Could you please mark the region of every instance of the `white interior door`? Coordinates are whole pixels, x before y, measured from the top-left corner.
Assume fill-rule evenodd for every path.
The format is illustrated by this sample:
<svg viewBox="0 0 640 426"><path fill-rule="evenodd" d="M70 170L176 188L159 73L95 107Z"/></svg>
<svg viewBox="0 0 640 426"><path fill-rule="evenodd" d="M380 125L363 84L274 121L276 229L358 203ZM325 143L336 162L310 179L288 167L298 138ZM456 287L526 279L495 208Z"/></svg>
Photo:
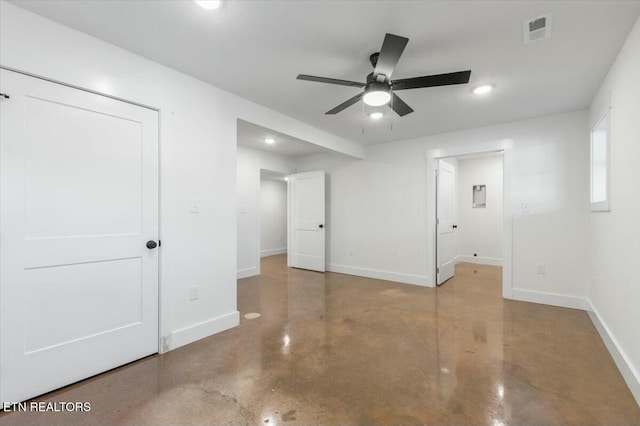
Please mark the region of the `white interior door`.
<svg viewBox="0 0 640 426"><path fill-rule="evenodd" d="M0 100L0 376L0 401L22 401L156 352L158 347L158 249L147 249L147 240L158 241L158 117L156 111L1 69L0 90L11 98Z"/></svg>
<svg viewBox="0 0 640 426"><path fill-rule="evenodd" d="M456 243L454 232L455 196L455 166L442 160L438 160L437 191L437 282L438 286L455 275L455 269Z"/></svg>
<svg viewBox="0 0 640 426"><path fill-rule="evenodd" d="M325 175L323 170L311 172L289 175L289 206L290 216L288 233L290 240L288 256L289 266L323 272L325 271Z"/></svg>

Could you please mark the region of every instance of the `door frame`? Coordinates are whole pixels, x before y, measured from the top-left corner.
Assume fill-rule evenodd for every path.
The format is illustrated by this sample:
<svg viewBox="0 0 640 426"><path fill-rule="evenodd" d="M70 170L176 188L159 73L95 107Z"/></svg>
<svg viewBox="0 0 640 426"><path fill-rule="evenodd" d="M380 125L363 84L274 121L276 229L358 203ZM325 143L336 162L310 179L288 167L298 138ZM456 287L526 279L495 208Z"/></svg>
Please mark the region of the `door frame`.
<svg viewBox="0 0 640 426"><path fill-rule="evenodd" d="M472 145L461 145L429 150L425 152L427 175L427 205L432 207L427 208L426 222L427 226L427 268L426 275L428 287L436 287L437 279L436 273L437 261L437 231L436 227L437 205L437 182L436 172L439 160L443 159L468 155L503 152L503 224L502 247L503 257L502 290L503 298L512 299L513 257L513 235L512 192L511 183L514 176L513 159L513 139L505 139Z"/></svg>
<svg viewBox="0 0 640 426"><path fill-rule="evenodd" d="M55 84L65 86L74 89L115 100L154 111L157 113L158 141L158 241L162 241L162 212L163 208L162 185L162 156L161 127L162 113L161 109L97 91L89 89L11 67L0 65L0 69L20 74ZM157 353L163 353L171 350L171 337L172 333L171 320L171 294L170 289L163 285L162 270L162 265L163 251L159 243L158 252L158 325Z"/></svg>
<svg viewBox="0 0 640 426"><path fill-rule="evenodd" d="M258 166L257 172L256 215L256 261L255 275L261 275L261 262L262 256L261 243L262 223L261 219L262 213L261 209L262 173L263 170L267 172L279 175L285 179L286 189L286 203L287 231L288 233L289 209L289 177L290 173ZM289 237L287 232L286 246L287 250L287 258L288 260L289 244Z"/></svg>

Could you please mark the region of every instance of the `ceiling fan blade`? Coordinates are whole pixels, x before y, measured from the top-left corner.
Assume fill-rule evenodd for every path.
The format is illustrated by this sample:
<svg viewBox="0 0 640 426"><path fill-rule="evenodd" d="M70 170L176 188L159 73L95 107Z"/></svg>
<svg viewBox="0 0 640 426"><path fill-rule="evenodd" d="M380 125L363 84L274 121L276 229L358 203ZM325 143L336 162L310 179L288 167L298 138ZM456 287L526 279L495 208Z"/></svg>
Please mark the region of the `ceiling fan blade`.
<svg viewBox="0 0 640 426"><path fill-rule="evenodd" d="M402 79L392 81L392 90L402 90L419 88L441 86L460 84L466 84L470 81L471 70L427 76Z"/></svg>
<svg viewBox="0 0 640 426"><path fill-rule="evenodd" d="M408 38L403 37L387 33L383 42L383 44L378 57L374 72L374 76L381 74L385 74L386 80L390 80L396 66L409 40Z"/></svg>
<svg viewBox="0 0 640 426"><path fill-rule="evenodd" d="M392 99L388 106L398 114L398 115L402 117L414 111L411 107L406 104L403 100L394 93L392 93Z"/></svg>
<svg viewBox="0 0 640 426"><path fill-rule="evenodd" d="M345 86L360 87L358 88L366 87L364 83L357 82L345 80L321 77L301 74L297 76L297 80L303 80L324 83L339 85Z"/></svg>
<svg viewBox="0 0 640 426"><path fill-rule="evenodd" d="M364 96L364 92L353 97L334 108L324 114L328 115L331 115L336 114L356 103Z"/></svg>

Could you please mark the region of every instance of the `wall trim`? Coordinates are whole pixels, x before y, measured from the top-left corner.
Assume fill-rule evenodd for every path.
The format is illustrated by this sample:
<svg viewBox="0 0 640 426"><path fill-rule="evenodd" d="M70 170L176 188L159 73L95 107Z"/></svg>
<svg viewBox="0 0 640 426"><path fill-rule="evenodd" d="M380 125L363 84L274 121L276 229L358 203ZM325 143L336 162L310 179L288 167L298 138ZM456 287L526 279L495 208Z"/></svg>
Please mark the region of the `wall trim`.
<svg viewBox="0 0 640 426"><path fill-rule="evenodd" d="M463 262L468 263L480 264L485 265L502 266L504 261L500 258L480 257L474 256L458 255L455 259L455 263Z"/></svg>
<svg viewBox="0 0 640 426"><path fill-rule="evenodd" d="M554 293L544 292L513 288L509 299L520 301L536 303L567 308L583 310L588 310L588 303L586 298L568 295Z"/></svg>
<svg viewBox="0 0 640 426"><path fill-rule="evenodd" d="M282 254L286 254L287 252L287 247L282 247L284 248L279 248L262 250L260 253L260 258L265 257Z"/></svg>
<svg viewBox="0 0 640 426"><path fill-rule="evenodd" d="M258 275L260 275L260 273L257 267L250 267L252 268L247 268L240 270L237 271L237 279L241 279L250 277Z"/></svg>
<svg viewBox="0 0 640 426"><path fill-rule="evenodd" d="M640 406L640 373L634 367L625 351L620 346L612 333L593 304L590 299L586 299L588 314L595 327L598 331L603 341L625 381L636 401Z"/></svg>
<svg viewBox="0 0 640 426"><path fill-rule="evenodd" d="M171 350L187 345L201 339L208 337L239 325L239 311L234 311L234 312L191 325L174 331L171 336Z"/></svg>
<svg viewBox="0 0 640 426"><path fill-rule="evenodd" d="M427 277L422 275L418 275L371 269L337 264L326 264L326 270L331 272L377 279L391 281L408 284L427 286Z"/></svg>

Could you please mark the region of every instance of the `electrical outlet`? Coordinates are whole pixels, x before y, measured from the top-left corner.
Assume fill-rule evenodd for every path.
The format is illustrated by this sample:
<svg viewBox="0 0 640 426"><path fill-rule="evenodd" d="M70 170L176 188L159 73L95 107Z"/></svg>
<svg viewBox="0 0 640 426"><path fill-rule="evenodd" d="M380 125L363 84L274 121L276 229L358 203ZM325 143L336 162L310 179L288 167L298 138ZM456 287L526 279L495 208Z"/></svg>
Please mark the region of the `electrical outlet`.
<svg viewBox="0 0 640 426"><path fill-rule="evenodd" d="M546 274L546 265L541 263L539 264L537 264L537 274L541 274L542 275Z"/></svg>
<svg viewBox="0 0 640 426"><path fill-rule="evenodd" d="M189 292L190 301L193 301L199 299L199 286L195 285L190 287Z"/></svg>
<svg viewBox="0 0 640 426"><path fill-rule="evenodd" d="M354 254L354 249L352 248L347 248L347 253L349 256L353 256Z"/></svg>

